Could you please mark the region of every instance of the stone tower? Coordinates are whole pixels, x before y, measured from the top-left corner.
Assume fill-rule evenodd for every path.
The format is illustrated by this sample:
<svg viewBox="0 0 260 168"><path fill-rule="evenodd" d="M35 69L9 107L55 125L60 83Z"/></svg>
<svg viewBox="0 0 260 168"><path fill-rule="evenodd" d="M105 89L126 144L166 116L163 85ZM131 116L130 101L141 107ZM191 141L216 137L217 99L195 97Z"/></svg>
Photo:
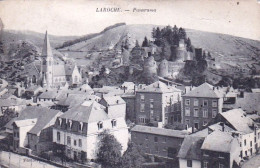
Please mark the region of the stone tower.
<svg viewBox="0 0 260 168"><path fill-rule="evenodd" d="M144 62L144 74L149 75L153 76L151 75L155 74L157 75L157 66L156 61L155 61L153 56L149 56L151 57L146 58Z"/></svg>
<svg viewBox="0 0 260 168"><path fill-rule="evenodd" d="M46 32L43 46L42 55L42 61L41 72L42 86L45 87L49 87L47 88L53 87L53 67L54 61L52 51L50 44L48 35L46 30Z"/></svg>
<svg viewBox="0 0 260 168"><path fill-rule="evenodd" d="M159 65L159 71L158 75L162 77L167 77L168 75L168 62L165 58L164 61L163 59Z"/></svg>

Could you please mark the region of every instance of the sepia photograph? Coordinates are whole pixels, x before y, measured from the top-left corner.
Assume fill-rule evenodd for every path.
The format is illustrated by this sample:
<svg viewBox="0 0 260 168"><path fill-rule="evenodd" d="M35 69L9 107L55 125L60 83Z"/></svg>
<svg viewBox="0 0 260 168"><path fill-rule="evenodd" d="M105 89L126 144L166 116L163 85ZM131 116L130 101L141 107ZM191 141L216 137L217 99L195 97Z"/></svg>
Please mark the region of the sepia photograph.
<svg viewBox="0 0 260 168"><path fill-rule="evenodd" d="M0 168L172 168L260 168L260 0L95 0L0 0Z"/></svg>

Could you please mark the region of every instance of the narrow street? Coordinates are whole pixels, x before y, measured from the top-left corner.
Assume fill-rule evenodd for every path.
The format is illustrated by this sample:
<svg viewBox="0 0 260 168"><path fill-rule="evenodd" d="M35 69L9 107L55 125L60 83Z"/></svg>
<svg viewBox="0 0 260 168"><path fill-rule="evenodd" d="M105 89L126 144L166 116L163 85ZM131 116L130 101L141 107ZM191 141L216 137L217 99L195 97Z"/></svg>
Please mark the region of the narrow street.
<svg viewBox="0 0 260 168"><path fill-rule="evenodd" d="M246 162L242 165L242 168L260 168L260 155L259 154L255 156Z"/></svg>

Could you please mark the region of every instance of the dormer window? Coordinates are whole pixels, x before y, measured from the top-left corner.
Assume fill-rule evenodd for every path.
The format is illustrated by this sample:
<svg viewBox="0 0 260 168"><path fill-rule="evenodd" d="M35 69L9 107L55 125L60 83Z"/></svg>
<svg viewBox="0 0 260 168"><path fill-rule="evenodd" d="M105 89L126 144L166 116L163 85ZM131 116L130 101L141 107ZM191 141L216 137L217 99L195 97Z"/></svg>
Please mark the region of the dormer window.
<svg viewBox="0 0 260 168"><path fill-rule="evenodd" d="M60 117L58 120L59 123L57 124L61 125L62 123L62 119Z"/></svg>
<svg viewBox="0 0 260 168"><path fill-rule="evenodd" d="M111 122L112 124L112 128L117 126L117 122L114 118Z"/></svg>
<svg viewBox="0 0 260 168"><path fill-rule="evenodd" d="M83 123L81 122L80 121L79 125L78 129L79 127L79 130L80 132L83 128Z"/></svg>
<svg viewBox="0 0 260 168"><path fill-rule="evenodd" d="M68 122L68 123L70 129L72 125L72 121L70 119Z"/></svg>
<svg viewBox="0 0 260 168"><path fill-rule="evenodd" d="M98 122L97 126L98 124L98 130L104 129L103 128L103 122L99 121L101 122Z"/></svg>

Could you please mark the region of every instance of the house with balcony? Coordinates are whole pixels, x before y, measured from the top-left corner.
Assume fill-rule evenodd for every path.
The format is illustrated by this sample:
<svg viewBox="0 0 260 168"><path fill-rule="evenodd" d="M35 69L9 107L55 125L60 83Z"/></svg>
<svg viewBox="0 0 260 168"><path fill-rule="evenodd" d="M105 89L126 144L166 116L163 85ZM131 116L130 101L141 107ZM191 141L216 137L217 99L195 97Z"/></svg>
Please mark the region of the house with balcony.
<svg viewBox="0 0 260 168"><path fill-rule="evenodd" d="M76 161L84 161L87 159L91 160L96 158L98 147L98 143L99 141L98 136L102 131L107 130L112 134L113 134L118 141L122 146L122 153L127 149L128 137L128 129L124 117L125 111L120 111L124 114L114 115L109 113L112 111L106 111L106 108L102 105L94 101L88 101L90 102L85 102L81 105L76 107L69 110L59 117L57 119L54 126L53 131L53 141L56 145L56 149L62 149L66 156L68 158L72 159ZM58 150L54 152L62 152Z"/></svg>

